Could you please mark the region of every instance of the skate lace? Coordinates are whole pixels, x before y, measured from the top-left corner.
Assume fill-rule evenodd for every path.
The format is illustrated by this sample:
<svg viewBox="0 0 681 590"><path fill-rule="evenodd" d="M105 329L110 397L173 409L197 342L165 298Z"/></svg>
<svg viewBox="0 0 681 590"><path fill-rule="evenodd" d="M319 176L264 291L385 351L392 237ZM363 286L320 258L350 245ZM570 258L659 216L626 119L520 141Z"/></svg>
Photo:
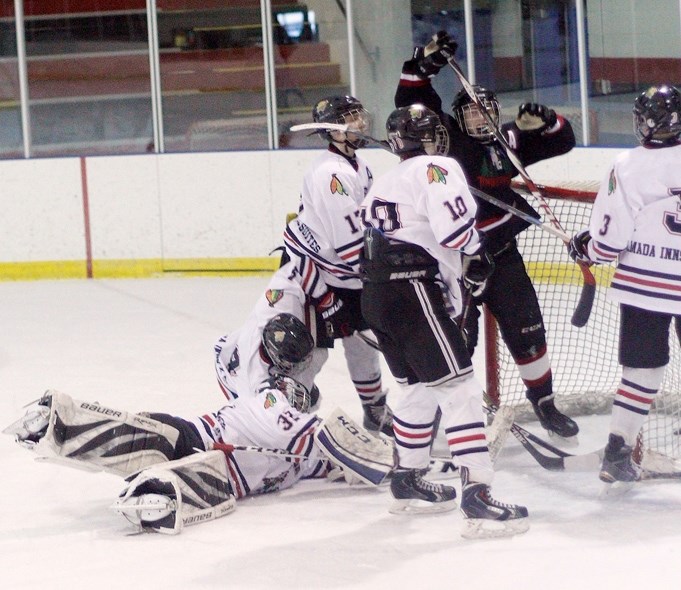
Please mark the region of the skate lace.
<svg viewBox="0 0 681 590"><path fill-rule="evenodd" d="M517 505L501 502L492 497L490 491L489 487L485 486L485 488L480 492L480 496L484 499L487 504L494 506L501 509L505 509L513 511L517 510Z"/></svg>
<svg viewBox="0 0 681 590"><path fill-rule="evenodd" d="M437 493L441 493L443 488L442 484L434 483L424 479L420 476L416 475L414 479L417 486L427 491Z"/></svg>

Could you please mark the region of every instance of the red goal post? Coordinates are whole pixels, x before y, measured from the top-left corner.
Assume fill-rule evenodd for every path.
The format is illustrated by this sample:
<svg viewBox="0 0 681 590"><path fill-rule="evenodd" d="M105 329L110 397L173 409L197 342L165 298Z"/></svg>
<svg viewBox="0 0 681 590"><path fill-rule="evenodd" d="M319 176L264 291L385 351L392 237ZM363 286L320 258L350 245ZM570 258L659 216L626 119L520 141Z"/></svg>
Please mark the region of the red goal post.
<svg viewBox="0 0 681 590"><path fill-rule="evenodd" d="M619 330L619 311L617 305L606 300L605 296L614 268L609 265L592 267L598 286L591 317L585 327L576 328L569 321L579 299L582 277L579 270L569 257L565 245L559 240L532 225L518 237L518 244L538 295L545 323L557 406L572 416L609 412L621 373L617 358ZM671 330L670 339L671 357L662 386L644 429L644 448L681 460L681 353L675 332ZM484 310L487 393L495 402L515 406L519 419L534 420L534 415L525 397L525 388L514 363L500 336L494 318ZM598 182L555 182L541 186L551 208L569 236L588 226L591 209L598 187ZM523 190L520 183L515 189Z"/></svg>

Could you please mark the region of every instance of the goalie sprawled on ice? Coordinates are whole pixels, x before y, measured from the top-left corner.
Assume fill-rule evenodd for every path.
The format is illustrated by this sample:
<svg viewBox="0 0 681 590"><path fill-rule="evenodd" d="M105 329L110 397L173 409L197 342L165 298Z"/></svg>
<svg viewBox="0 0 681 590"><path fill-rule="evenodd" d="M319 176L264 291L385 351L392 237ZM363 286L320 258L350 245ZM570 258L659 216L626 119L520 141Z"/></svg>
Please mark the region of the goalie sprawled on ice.
<svg viewBox="0 0 681 590"><path fill-rule="evenodd" d="M309 412L309 395L305 388L288 376L275 376L263 383L255 396L243 396L215 412L188 420L162 413L133 414L94 403L75 400L63 393L51 390L29 406L23 417L5 429L4 433L14 435L19 444L34 451L40 459L95 471L104 471L125 477L126 485L112 507L142 530L176 535L185 526L215 519L234 511L236 500L248 495L271 492L287 488L302 479L343 474L348 481L359 479L373 486L381 483L393 467L393 445L388 440L372 436L337 409L325 422ZM324 442L318 444L316 436L323 436Z"/></svg>

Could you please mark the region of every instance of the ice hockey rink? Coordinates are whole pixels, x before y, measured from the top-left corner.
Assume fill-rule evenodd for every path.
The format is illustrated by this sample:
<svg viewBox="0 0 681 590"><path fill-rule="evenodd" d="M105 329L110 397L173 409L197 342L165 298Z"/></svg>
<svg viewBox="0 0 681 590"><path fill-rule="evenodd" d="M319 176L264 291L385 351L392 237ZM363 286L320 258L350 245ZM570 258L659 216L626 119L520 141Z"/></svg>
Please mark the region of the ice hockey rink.
<svg viewBox="0 0 681 590"><path fill-rule="evenodd" d="M601 499L597 473L553 473L544 470L512 439L498 459L494 493L500 500L527 504L532 526L527 534L509 539L466 541L459 536L460 512L413 517L389 515L390 491L321 481L307 481L281 493L243 499L234 513L216 521L190 527L177 536L131 535L132 527L108 508L122 488L122 479L38 462L7 435L0 437L0 463L3 467L0 490L0 588L5 589L260 589L320 589L447 588L484 589L673 588L681 581L681 481L644 482L619 499ZM73 280L0 283L0 428L22 415L22 407L52 387L78 398L132 411L156 410L189 417L218 407L224 402L214 379L211 348L218 336L237 328L265 287L266 278L169 277L131 280ZM349 379L341 349L335 349L317 381L322 393L321 416L339 405L358 420L362 413ZM587 452L602 446L607 435L607 416L581 418L580 446L570 452ZM393 397L399 394L386 369L385 381Z"/></svg>

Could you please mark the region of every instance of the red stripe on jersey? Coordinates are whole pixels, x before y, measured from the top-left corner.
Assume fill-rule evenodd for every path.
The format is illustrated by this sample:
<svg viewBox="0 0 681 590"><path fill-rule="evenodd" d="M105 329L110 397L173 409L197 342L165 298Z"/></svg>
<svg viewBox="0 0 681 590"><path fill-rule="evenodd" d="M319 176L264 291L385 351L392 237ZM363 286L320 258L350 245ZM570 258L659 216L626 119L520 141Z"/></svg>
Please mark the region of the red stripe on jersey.
<svg viewBox="0 0 681 590"><path fill-rule="evenodd" d="M647 286L652 287L656 287L669 290L676 291L681 291L681 286L677 285L644 279L626 275L621 274L619 271L616 271L613 279L618 279L624 282L629 282L633 283Z"/></svg>
<svg viewBox="0 0 681 590"><path fill-rule="evenodd" d="M211 417L210 415L207 414L202 416L202 418L212 427L216 426L215 425L215 422Z"/></svg>
<svg viewBox="0 0 681 590"><path fill-rule="evenodd" d="M472 235L472 229L470 229L464 233L462 238L449 246L450 247L454 249L459 249L462 247L471 239Z"/></svg>
<svg viewBox="0 0 681 590"><path fill-rule="evenodd" d="M459 444L468 442L473 441L481 440L485 440L485 433L477 434L462 437L454 438L448 438L448 444L451 445Z"/></svg>
<svg viewBox="0 0 681 590"><path fill-rule="evenodd" d="M358 257L362 249L362 245L354 250L346 253L340 256L342 260L346 261L346 260Z"/></svg>
<svg viewBox="0 0 681 590"><path fill-rule="evenodd" d="M234 487L235 494L237 498L241 498L246 495L241 486L240 483L237 471L234 468L232 464L233 458L232 460L228 455L227 460L227 465L229 470L230 476L230 480Z"/></svg>

